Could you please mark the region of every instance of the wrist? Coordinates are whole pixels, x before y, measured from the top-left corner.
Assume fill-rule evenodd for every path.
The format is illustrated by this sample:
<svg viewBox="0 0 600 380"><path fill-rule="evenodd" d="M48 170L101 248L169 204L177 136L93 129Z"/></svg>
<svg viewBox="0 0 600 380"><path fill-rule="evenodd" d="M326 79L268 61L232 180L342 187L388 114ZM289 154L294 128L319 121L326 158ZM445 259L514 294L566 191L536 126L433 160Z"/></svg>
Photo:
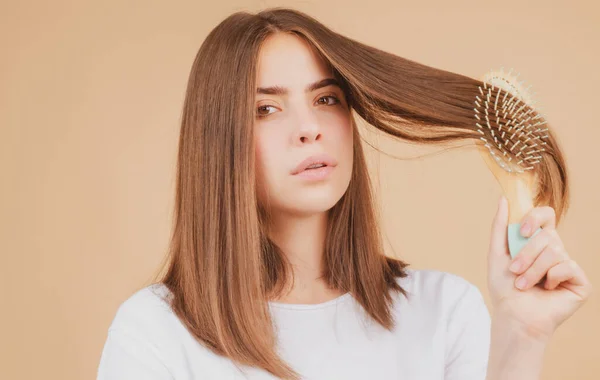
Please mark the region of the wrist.
<svg viewBox="0 0 600 380"><path fill-rule="evenodd" d="M551 326L546 326L543 322L535 323L525 323L502 311L495 311L492 315L492 333L496 333L510 336L512 340L526 342L540 346L546 346L552 338L553 330Z"/></svg>
<svg viewBox="0 0 600 380"><path fill-rule="evenodd" d="M514 319L505 315L493 315L492 320L491 343L487 380L528 380L539 379L543 364L543 359L550 336L538 329L533 329Z"/></svg>

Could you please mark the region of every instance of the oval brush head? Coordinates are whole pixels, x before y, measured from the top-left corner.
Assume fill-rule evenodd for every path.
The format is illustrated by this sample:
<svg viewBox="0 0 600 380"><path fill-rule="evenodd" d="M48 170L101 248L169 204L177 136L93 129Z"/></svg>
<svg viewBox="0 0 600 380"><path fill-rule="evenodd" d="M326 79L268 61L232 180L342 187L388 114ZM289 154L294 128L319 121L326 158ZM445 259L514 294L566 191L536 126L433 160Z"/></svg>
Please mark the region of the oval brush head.
<svg viewBox="0 0 600 380"><path fill-rule="evenodd" d="M477 127L484 145L500 167L509 172L522 172L533 169L535 164L539 163L542 157L539 153L544 151L547 143L543 140L548 138L548 128L542 127L546 122L538 111L534 110L533 101L530 94L515 77L502 71L491 71L482 78L483 86L479 86L480 95L476 96L474 109Z"/></svg>
<svg viewBox="0 0 600 380"><path fill-rule="evenodd" d="M508 238L509 250L512 257L516 256L529 239L520 235L520 220L534 206L532 197L535 185L535 177L533 169L541 162L542 157L541 152L545 151L548 128L544 127L546 122L539 112L534 109L534 102L528 90L517 80L518 76L511 75L512 69L506 74L502 68L500 71L492 70L482 77L483 86L479 86L479 93L476 97L474 107L477 130L481 135L480 139L487 150L479 150L489 168L503 188L509 203L509 215ZM532 236L538 233L540 228Z"/></svg>

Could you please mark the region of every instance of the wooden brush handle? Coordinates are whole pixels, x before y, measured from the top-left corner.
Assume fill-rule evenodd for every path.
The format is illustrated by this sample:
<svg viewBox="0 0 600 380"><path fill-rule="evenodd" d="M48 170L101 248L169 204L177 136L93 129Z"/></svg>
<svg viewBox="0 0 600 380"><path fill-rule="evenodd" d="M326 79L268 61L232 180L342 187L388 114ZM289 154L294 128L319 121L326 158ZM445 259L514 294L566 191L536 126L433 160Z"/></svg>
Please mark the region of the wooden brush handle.
<svg viewBox="0 0 600 380"><path fill-rule="evenodd" d="M498 182L500 184L509 204L509 224L516 223L520 223L522 219L534 206L533 200L535 188L535 175L531 172L518 173L514 172L509 172L499 166L492 157L486 147L478 146L478 150L488 167Z"/></svg>
<svg viewBox="0 0 600 380"><path fill-rule="evenodd" d="M529 237L523 237L520 232L521 222L523 218L534 206L533 199L535 188L535 175L531 172L525 172L521 173L509 172L500 167L491 156L489 152L486 148L480 147L479 152L490 170L500 184L507 199L509 208L509 213L507 233L508 247L509 254L513 258L517 256L521 250L533 236L540 232L541 228L539 228Z"/></svg>

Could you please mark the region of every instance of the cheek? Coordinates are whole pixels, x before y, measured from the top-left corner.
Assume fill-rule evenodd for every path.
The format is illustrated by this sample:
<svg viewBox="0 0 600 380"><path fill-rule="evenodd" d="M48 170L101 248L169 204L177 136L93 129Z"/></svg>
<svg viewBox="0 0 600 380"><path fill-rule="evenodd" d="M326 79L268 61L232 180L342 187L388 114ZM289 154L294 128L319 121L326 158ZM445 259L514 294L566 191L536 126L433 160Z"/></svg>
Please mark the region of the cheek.
<svg viewBox="0 0 600 380"><path fill-rule="evenodd" d="M264 155L264 151L263 147L259 138L255 138L255 167L257 178L258 180L262 180L262 179L264 175L264 164L265 160Z"/></svg>
<svg viewBox="0 0 600 380"><path fill-rule="evenodd" d="M269 180L273 175L273 173L276 169L277 164L283 156L283 152L278 152L277 150L280 145L266 136L260 136L260 135L255 138L255 160L258 179L264 182L269 182ZM279 156L279 161L277 159Z"/></svg>
<svg viewBox="0 0 600 380"><path fill-rule="evenodd" d="M261 204L265 201L267 190L267 182L265 176L265 170L266 172L265 164L266 160L263 146L259 138L255 137L254 143L255 145L255 166L257 194L258 199Z"/></svg>
<svg viewBox="0 0 600 380"><path fill-rule="evenodd" d="M337 129L335 138L338 143L339 149L338 151L339 159L345 163L346 163L345 168L344 178L349 178L351 175L353 165L354 151L354 139L355 139L353 126L350 120L341 123L340 128Z"/></svg>
<svg viewBox="0 0 600 380"><path fill-rule="evenodd" d="M353 129L352 124L350 118L347 118L340 122L339 127L335 131L336 137L335 135L335 140L339 142L342 150L347 151L349 150L352 151L354 142L353 139Z"/></svg>

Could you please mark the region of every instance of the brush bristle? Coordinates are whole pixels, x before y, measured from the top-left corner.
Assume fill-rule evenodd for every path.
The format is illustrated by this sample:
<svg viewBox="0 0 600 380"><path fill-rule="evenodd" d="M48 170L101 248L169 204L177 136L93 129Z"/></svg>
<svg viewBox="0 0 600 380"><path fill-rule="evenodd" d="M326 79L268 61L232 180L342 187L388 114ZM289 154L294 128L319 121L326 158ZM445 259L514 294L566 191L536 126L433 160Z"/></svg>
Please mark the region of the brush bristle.
<svg viewBox="0 0 600 380"><path fill-rule="evenodd" d="M481 135L481 139L497 163L508 172L522 172L534 169L535 165L541 162L542 157L541 152L545 151L548 128L542 127L546 122L539 112L534 109L533 102L530 94L515 77L502 71L491 71L482 78L483 86L479 86L480 95L476 96L474 112L478 131Z"/></svg>

